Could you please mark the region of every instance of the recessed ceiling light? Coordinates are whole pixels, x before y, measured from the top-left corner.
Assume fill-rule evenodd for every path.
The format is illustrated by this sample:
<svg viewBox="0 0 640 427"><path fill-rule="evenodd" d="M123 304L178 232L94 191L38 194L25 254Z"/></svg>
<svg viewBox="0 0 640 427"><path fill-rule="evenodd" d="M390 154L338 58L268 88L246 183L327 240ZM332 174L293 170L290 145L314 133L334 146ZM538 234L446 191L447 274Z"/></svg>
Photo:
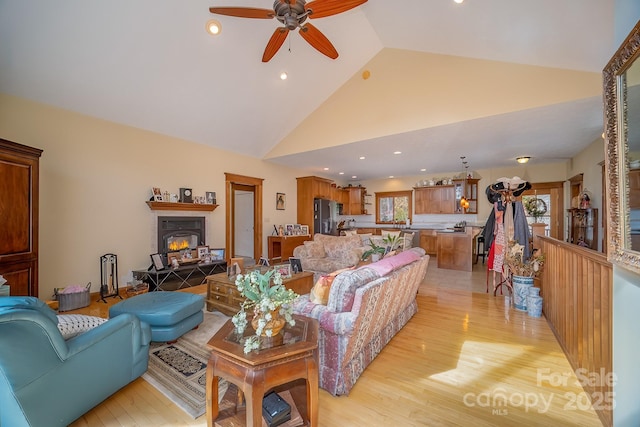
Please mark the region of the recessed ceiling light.
<svg viewBox="0 0 640 427"><path fill-rule="evenodd" d="M359 158L360 160L364 160L365 158L365 156L360 156Z"/></svg>
<svg viewBox="0 0 640 427"><path fill-rule="evenodd" d="M207 21L205 28L208 33L215 36L220 34L221 30L221 26L220 22L214 19Z"/></svg>
<svg viewBox="0 0 640 427"><path fill-rule="evenodd" d="M339 175L344 175L344 172L339 172Z"/></svg>
<svg viewBox="0 0 640 427"><path fill-rule="evenodd" d="M390 179L395 177L392 175L388 177L390 178Z"/></svg>
<svg viewBox="0 0 640 427"><path fill-rule="evenodd" d="M523 164L527 163L530 159L530 157L526 156L520 156L522 157L517 157L517 159L516 159L518 163Z"/></svg>
<svg viewBox="0 0 640 427"><path fill-rule="evenodd" d="M281 71L280 78L282 80L286 80L288 78L288 74L287 73L283 71L282 73Z"/></svg>
<svg viewBox="0 0 640 427"><path fill-rule="evenodd" d="M329 169L330 168L327 167L323 168L323 170L328 171Z"/></svg>
<svg viewBox="0 0 640 427"><path fill-rule="evenodd" d="M464 0L454 0L455 3L459 4L463 3Z"/></svg>
<svg viewBox="0 0 640 427"><path fill-rule="evenodd" d="M396 151L392 154L399 155L397 154L402 154L402 152L400 151Z"/></svg>
<svg viewBox="0 0 640 427"><path fill-rule="evenodd" d="M420 169L421 172L425 172L426 170L426 168L424 168Z"/></svg>
<svg viewBox="0 0 640 427"><path fill-rule="evenodd" d="M355 179L358 177L355 175L354 175L350 178Z"/></svg>

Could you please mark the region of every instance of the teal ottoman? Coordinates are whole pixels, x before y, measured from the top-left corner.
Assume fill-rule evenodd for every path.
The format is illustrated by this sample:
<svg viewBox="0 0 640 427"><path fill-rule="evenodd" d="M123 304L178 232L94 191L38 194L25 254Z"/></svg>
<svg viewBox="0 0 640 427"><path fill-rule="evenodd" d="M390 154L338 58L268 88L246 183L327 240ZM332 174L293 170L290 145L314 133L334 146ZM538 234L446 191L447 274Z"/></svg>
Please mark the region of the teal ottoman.
<svg viewBox="0 0 640 427"><path fill-rule="evenodd" d="M135 296L111 306L109 310L109 317L112 318L124 313L130 313L135 315L142 321L150 325L151 329L151 340L157 342L171 342L190 330L198 326L203 320L204 296L183 292L157 291Z"/></svg>

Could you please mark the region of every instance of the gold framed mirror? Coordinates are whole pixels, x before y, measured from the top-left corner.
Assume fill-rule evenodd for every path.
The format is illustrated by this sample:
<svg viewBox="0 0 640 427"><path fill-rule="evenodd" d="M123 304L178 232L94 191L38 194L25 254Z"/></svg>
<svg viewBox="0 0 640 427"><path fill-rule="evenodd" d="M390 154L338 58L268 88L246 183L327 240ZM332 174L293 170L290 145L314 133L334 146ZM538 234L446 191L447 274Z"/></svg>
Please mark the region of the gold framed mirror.
<svg viewBox="0 0 640 427"><path fill-rule="evenodd" d="M605 159L607 184L606 192L608 199L608 259L613 263L640 273L640 61L640 20L603 70L605 135L606 151Z"/></svg>

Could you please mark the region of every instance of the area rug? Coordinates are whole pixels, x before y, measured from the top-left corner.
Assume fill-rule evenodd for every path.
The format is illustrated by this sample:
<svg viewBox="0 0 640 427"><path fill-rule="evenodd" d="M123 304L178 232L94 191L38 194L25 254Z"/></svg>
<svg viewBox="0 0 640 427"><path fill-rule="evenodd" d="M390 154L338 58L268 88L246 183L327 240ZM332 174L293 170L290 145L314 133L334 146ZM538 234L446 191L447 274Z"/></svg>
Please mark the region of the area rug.
<svg viewBox="0 0 640 427"><path fill-rule="evenodd" d="M206 345L209 340L229 318L218 312L209 312L204 309L204 319L197 329L191 331L181 337L173 344L151 342L150 346L148 371L142 377L178 406L194 418L198 417L204 414L206 410L206 370L210 352ZM221 400L225 394L229 385L227 381L220 379L219 384L219 399Z"/></svg>

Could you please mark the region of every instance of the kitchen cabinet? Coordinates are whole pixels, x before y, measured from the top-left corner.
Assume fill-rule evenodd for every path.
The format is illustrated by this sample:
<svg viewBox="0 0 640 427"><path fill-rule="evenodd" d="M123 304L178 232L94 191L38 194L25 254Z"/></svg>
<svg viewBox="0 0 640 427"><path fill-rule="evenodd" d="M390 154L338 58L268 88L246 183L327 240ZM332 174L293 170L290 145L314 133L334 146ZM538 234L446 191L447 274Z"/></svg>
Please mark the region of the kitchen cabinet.
<svg viewBox="0 0 640 427"><path fill-rule="evenodd" d="M6 140L0 139L0 194L2 198L0 205L0 273L7 281L12 295L38 296L38 229L39 207L39 160L42 150L22 145Z"/></svg>
<svg viewBox="0 0 640 427"><path fill-rule="evenodd" d="M584 247L597 250L598 244L598 210L594 208L592 209L568 209L569 225L569 242Z"/></svg>
<svg viewBox="0 0 640 427"><path fill-rule="evenodd" d="M438 237L436 231L437 230L420 230L419 234L420 238L420 247L425 250L427 254L433 256L437 256L438 241Z"/></svg>
<svg viewBox="0 0 640 427"><path fill-rule="evenodd" d="M314 198L320 198L330 200L333 194L332 181L328 179L314 176L297 177L297 223L309 226L309 232L312 237L318 231L314 229Z"/></svg>
<svg viewBox="0 0 640 427"><path fill-rule="evenodd" d="M455 197L454 205L455 213L470 214L477 214L478 206L478 183L479 179L457 179L453 180ZM469 208L464 209L460 206L461 197L465 197L469 204Z"/></svg>
<svg viewBox="0 0 640 427"><path fill-rule="evenodd" d="M364 200L366 192L366 189L362 187L348 187L347 189L349 196L349 204L348 215L360 215L365 214Z"/></svg>
<svg viewBox="0 0 640 427"><path fill-rule="evenodd" d="M442 186L420 187L414 188L415 214L455 214L455 200L454 185L440 185Z"/></svg>

